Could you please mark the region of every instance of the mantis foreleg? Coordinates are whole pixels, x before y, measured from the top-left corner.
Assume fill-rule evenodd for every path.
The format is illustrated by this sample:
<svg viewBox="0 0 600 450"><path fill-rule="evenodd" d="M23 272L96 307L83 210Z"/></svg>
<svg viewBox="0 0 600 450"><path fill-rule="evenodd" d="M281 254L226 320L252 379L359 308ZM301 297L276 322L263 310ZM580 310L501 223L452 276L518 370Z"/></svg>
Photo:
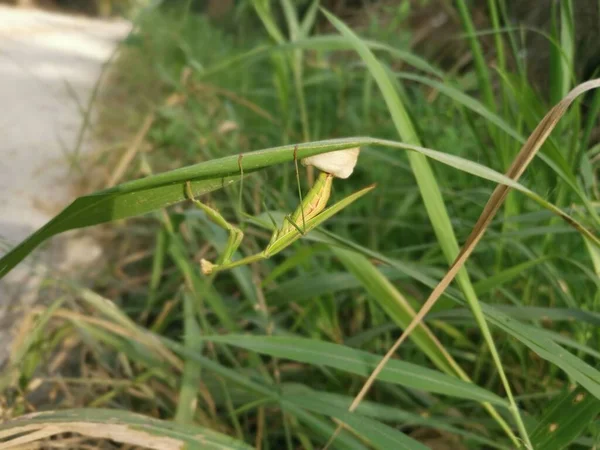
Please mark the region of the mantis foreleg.
<svg viewBox="0 0 600 450"><path fill-rule="evenodd" d="M193 202L196 206L206 213L208 217L212 222L226 230L229 235L225 250L224 251L219 259L219 264L226 264L230 262L232 257L240 245L244 235L242 230L231 224L216 210L195 199L191 189L191 185L189 181L185 184L185 190L187 198Z"/></svg>

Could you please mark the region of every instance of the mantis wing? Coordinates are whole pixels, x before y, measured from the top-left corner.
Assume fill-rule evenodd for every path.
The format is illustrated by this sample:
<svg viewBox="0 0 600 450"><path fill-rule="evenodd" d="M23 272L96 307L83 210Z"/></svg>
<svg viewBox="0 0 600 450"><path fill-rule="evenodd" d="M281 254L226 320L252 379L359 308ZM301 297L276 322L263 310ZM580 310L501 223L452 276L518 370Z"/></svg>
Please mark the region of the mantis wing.
<svg viewBox="0 0 600 450"><path fill-rule="evenodd" d="M375 183L360 190L353 193L326 209L316 216L306 221L306 226L303 233L305 234L333 216L343 209L375 188ZM294 232L289 233L274 241L270 247L269 252L270 255L274 255L287 247L302 236L298 231L294 230Z"/></svg>

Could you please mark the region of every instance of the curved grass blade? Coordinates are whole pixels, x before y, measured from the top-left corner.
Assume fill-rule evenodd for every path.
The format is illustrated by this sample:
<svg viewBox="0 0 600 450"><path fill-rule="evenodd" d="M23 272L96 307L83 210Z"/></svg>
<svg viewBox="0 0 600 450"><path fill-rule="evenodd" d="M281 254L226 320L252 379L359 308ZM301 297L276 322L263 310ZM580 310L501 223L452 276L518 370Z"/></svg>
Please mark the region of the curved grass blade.
<svg viewBox="0 0 600 450"><path fill-rule="evenodd" d="M369 374L371 370L380 359L380 356L341 345L306 338L296 337L237 335L226 335L224 336L204 336L202 339L212 342L223 343L280 358L284 358L305 363L335 368L344 371L364 376ZM411 388L455 397L487 402L506 407L506 402L496 395L482 388L434 370L403 361L392 360L381 373L378 379L382 381L403 385Z"/></svg>
<svg viewBox="0 0 600 450"><path fill-rule="evenodd" d="M353 48L349 42L339 35L320 35L300 39L294 42L282 43L278 45L267 45L259 46L245 53L222 61L214 66L203 69L198 71L198 75L203 78L207 78L212 77L226 70L231 70L234 66L263 60L275 52L281 52L292 51L296 49L306 49L319 51L348 50ZM393 57L408 64L414 68L441 78L445 77L444 72L433 66L424 59L413 53L393 47L377 41L365 40L365 44L373 50L381 51L387 53ZM202 66L192 62L191 66L197 68Z"/></svg>
<svg viewBox="0 0 600 450"><path fill-rule="evenodd" d="M528 270L535 267L540 264L551 259L548 255L547 257L541 257L533 260L518 264L481 280L474 284L475 289L478 294L482 294L499 287L508 282L524 274Z"/></svg>
<svg viewBox="0 0 600 450"><path fill-rule="evenodd" d="M185 448L191 449L222 450L226 449L251 450L253 447L227 436L209 429L193 425L182 425L120 410L100 409L73 409L61 411L51 411L31 414L0 424L0 445L4 448L19 447L53 436L64 433L76 433L97 439L108 439L125 444L159 450L177 450Z"/></svg>
<svg viewBox="0 0 600 450"><path fill-rule="evenodd" d="M453 100L486 119L486 122L491 123L521 144L525 143L526 139L501 117L490 110L481 102L458 89L448 84L422 76L403 72L395 74L400 78L417 82L433 88L449 97ZM576 176L573 174L568 162L558 150L558 146L552 142L550 137L550 146L545 154L541 152L536 155L558 175L573 191L582 201L584 205L593 218L597 220L597 215L589 199L578 185Z"/></svg>
<svg viewBox="0 0 600 450"><path fill-rule="evenodd" d="M201 379L201 365L192 360L186 360L184 365L175 418L175 422L183 424L193 423L194 414L196 410L198 393ZM203 349L203 343L200 337L202 333L200 326L196 320L194 303L189 293L183 292L184 306L184 344L190 351L201 353Z"/></svg>
<svg viewBox="0 0 600 450"><path fill-rule="evenodd" d="M352 251L333 247L332 250L334 254L341 262L354 276L377 303L396 324L401 328L408 325L416 313L406 299L393 285L366 257L358 255ZM411 337L413 341L423 353L427 355L437 368L448 374L461 373L461 369L427 326L423 324Z"/></svg>

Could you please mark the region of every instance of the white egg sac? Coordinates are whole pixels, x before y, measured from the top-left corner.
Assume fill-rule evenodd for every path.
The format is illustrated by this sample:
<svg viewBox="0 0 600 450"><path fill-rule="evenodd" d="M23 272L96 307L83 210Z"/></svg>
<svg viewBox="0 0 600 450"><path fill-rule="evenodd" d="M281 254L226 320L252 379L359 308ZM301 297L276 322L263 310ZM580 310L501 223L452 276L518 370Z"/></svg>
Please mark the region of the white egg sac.
<svg viewBox="0 0 600 450"><path fill-rule="evenodd" d="M329 173L338 178L346 179L352 174L355 166L356 166L358 157L360 151L360 147L346 149L320 154L305 158L301 161L304 166L313 166L324 172Z"/></svg>

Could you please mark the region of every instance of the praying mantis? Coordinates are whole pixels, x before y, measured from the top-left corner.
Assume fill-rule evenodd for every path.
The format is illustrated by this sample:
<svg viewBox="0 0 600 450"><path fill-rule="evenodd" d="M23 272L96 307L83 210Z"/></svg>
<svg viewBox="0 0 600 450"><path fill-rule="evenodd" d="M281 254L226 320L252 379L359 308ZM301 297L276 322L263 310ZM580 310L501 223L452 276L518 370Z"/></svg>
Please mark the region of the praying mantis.
<svg viewBox="0 0 600 450"><path fill-rule="evenodd" d="M200 263L202 272L207 275L245 265L268 258L280 252L307 233L336 214L343 209L375 188L374 184L353 193L326 209L325 208L330 197L334 178L348 178L355 167L360 150L359 148L350 148L313 156L302 160L302 165L312 165L321 171L312 187L303 199L300 194L301 203L293 214L285 216L283 223L280 228L276 227L268 244L263 251L237 260L231 260L243 239L244 234L241 229L231 224L216 210L194 198L189 180L185 186L186 197L205 213L212 222L226 230L229 235L225 249L215 264L203 258ZM296 145L294 149L294 159L298 184L299 180ZM240 170L243 175L240 157Z"/></svg>

